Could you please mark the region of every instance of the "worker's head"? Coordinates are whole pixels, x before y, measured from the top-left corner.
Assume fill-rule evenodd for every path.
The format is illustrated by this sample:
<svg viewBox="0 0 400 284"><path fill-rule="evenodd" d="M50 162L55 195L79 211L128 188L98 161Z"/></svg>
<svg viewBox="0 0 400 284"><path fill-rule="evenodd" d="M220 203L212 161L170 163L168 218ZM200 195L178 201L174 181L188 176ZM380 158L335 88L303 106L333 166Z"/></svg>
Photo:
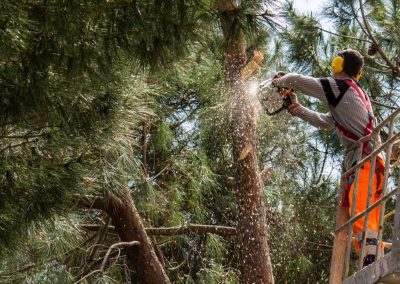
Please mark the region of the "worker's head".
<svg viewBox="0 0 400 284"><path fill-rule="evenodd" d="M337 55L332 62L332 69L333 77L337 77L344 74L349 76L357 80L361 77L362 70L364 63L363 57L358 51L351 49L344 49L339 51Z"/></svg>

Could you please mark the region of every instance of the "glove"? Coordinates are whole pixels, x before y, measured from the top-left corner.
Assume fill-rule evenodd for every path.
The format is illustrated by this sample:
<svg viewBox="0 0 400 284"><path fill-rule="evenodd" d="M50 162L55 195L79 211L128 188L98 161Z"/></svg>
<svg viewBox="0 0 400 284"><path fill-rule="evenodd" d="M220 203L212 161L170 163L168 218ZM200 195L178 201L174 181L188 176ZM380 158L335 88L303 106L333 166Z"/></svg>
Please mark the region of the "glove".
<svg viewBox="0 0 400 284"><path fill-rule="evenodd" d="M300 105L298 101L297 96L293 91L289 91L291 92L288 94L289 99L290 97L291 104L286 108L289 113L293 115L295 115L295 111Z"/></svg>

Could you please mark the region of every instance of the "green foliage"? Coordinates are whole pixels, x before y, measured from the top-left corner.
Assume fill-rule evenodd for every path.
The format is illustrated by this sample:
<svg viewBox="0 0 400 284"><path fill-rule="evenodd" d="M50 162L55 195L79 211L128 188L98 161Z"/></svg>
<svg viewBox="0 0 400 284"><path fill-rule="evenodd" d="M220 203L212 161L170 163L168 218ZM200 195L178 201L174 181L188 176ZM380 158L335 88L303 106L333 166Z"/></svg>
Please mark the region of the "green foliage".
<svg viewBox="0 0 400 284"><path fill-rule="evenodd" d="M7 258L2 259L0 272L1 274L0 283L20 283L25 280L26 282L54 283L54 281L64 281L64 283L68 283L72 281L72 275L65 270L65 266L58 262L71 252L77 252L77 248L82 243L82 237L80 232L70 220L63 218L57 218L57 219L46 221L31 227L27 232L24 239L19 246L7 251Z"/></svg>
<svg viewBox="0 0 400 284"><path fill-rule="evenodd" d="M343 45L353 45L365 54L368 46L352 11L353 1L331 0L325 14L335 20L337 32L348 37L325 36L317 18L297 15L290 3L283 10L288 29L281 29L272 13L277 7L257 0L241 1L238 9L220 14L216 2L197 0L183 1L163 0L154 1L2 1L0 20L0 171L0 282L5 283L67 283L76 281L94 261L103 258L110 245L120 240L112 232L102 233L108 220L104 213L80 209L79 199L117 194L128 185L145 226L184 226L190 223L235 226L237 210L232 182L233 170L231 135L229 125L229 95L224 82L224 43L219 19L235 22L233 32L243 31L249 53L255 48L267 51L263 73L266 78L278 69L293 69L315 75L327 75L333 52ZM270 223L271 254L278 283L326 283L330 258L336 196L336 177L327 172L328 164L338 168L339 148L331 133L313 132L287 114L274 117L261 116L258 132L258 156L260 168L266 170L264 194L269 205L267 216ZM151 237L165 256L167 274L174 283L239 283L238 267L240 262L233 238L214 235L190 234L170 237ZM398 53L400 37L395 27L399 19L399 4L394 0L385 2L385 8L377 1L369 2L370 19L384 48L393 58ZM383 61L377 57L366 57L367 68L362 82L376 100L394 104L399 83L382 67ZM90 277L87 282L122 283L135 282L135 274L129 270L126 256L122 253L106 267L104 277ZM99 224L100 230L82 232L80 225ZM319 111L328 111L319 104L304 100L307 105ZM270 35L276 27L279 31L273 39Z"/></svg>
<svg viewBox="0 0 400 284"><path fill-rule="evenodd" d="M318 23L316 19L311 16L311 17L297 15L293 7L293 3L288 3L285 9L285 18L291 29L282 33L282 39L285 43L288 49L289 56L285 60L303 72L310 72L318 74L323 74L326 70L321 64L317 56L321 47L322 39L322 32L318 27Z"/></svg>

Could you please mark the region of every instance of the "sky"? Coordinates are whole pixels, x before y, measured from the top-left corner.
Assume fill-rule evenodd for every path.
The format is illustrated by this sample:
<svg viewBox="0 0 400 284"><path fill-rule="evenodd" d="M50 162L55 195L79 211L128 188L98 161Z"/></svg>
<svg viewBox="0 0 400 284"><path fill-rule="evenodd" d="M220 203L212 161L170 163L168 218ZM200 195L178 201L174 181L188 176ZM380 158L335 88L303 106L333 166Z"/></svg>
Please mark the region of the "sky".
<svg viewBox="0 0 400 284"><path fill-rule="evenodd" d="M319 13L321 10L323 5L329 1L326 0L293 0L294 6L297 10L303 13L308 13L312 12L313 14L315 13Z"/></svg>

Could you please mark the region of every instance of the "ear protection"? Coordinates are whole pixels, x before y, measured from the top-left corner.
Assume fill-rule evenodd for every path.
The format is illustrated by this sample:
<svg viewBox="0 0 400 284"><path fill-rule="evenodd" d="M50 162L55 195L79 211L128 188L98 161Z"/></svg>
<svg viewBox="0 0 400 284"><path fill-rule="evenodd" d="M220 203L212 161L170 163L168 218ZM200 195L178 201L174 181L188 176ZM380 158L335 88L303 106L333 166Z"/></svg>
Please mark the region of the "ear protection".
<svg viewBox="0 0 400 284"><path fill-rule="evenodd" d="M339 73L343 71L345 62L345 59L343 55L339 53L332 61L332 71L335 73ZM355 78L358 82L361 77L362 73L362 71L361 69L358 75Z"/></svg>
<svg viewBox="0 0 400 284"><path fill-rule="evenodd" d="M335 73L339 73L343 71L344 65L344 57L342 55L338 55L333 59L332 64L332 71Z"/></svg>

